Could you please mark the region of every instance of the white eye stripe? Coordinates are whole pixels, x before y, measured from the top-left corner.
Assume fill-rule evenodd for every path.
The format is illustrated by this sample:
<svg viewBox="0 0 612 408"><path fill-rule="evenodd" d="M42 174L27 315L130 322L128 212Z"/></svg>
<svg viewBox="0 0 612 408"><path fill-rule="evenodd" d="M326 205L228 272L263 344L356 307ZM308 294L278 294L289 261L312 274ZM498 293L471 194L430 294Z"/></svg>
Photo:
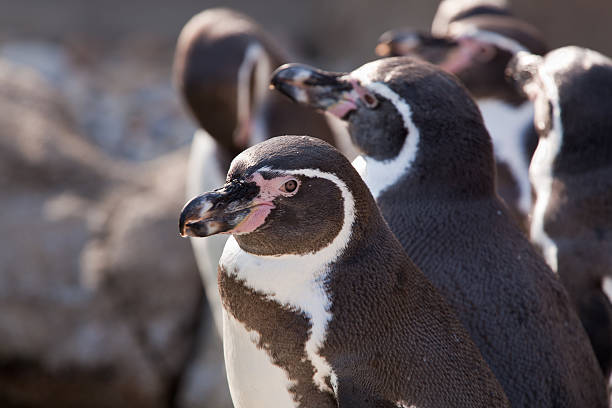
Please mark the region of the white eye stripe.
<svg viewBox="0 0 612 408"><path fill-rule="evenodd" d="M367 79L369 71L360 69L352 73L357 73L357 77L366 89L385 98L391 102L403 120L404 127L408 133L399 153L395 158L382 161L377 160L365 155L359 156L353 161L353 165L357 170L370 190L376 200L383 191L397 182L406 172L412 165L416 157L420 138L420 134L418 129L412 120L412 111L410 105L387 85L381 82L373 82Z"/></svg>

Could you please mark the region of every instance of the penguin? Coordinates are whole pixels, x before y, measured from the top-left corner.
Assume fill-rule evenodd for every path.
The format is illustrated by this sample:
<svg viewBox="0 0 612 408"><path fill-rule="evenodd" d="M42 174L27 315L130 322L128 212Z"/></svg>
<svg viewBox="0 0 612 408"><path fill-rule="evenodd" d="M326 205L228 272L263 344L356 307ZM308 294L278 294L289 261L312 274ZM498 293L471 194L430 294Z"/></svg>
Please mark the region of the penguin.
<svg viewBox="0 0 612 408"><path fill-rule="evenodd" d="M612 60L595 51L578 47L564 47L548 53L545 57L524 53L518 54L508 67L509 75L523 92L535 103L535 126L539 134L539 142L529 170L532 184L537 196L531 220L530 236L532 241L541 248L547 262L558 275L573 299L605 375L609 378L612 367L612 312L610 284L612 280L612 114Z"/></svg>
<svg viewBox="0 0 612 408"><path fill-rule="evenodd" d="M382 34L376 49L377 54L383 57L409 55L425 59L456 75L476 99L493 142L496 164L496 177L497 191L526 232L528 227L528 217L532 204L532 193L529 181L528 167L538 139L533 126L533 105L505 78L505 69L512 56L521 51L542 55L548 50L542 36L536 28L513 15L506 1L492 0L444 0L440 4L432 23L431 33L423 33L412 30L392 30Z"/></svg>
<svg viewBox="0 0 612 408"><path fill-rule="evenodd" d="M188 202L180 214L179 229L183 236L205 237L217 234L231 234L220 261L218 279L224 310L224 349L230 389L235 407L342 407L510 407L507 398L469 336L444 299L406 255L384 221L367 187L349 161L332 146L316 138L304 136L283 136L270 139L246 150L233 160L225 184Z"/></svg>
<svg viewBox="0 0 612 408"><path fill-rule="evenodd" d="M281 66L272 77L273 86L296 102L333 113L346 121L352 140L363 153L353 163L371 191L385 219L408 255L449 302L503 387L513 407L607 407L606 384L586 334L564 288L515 222L495 192L492 144L476 104L456 78L434 65L409 57L395 57L370 62L349 73L333 73L298 64Z"/></svg>
<svg viewBox="0 0 612 408"><path fill-rule="evenodd" d="M194 136L189 156L186 187L187 199L222 184L232 159L245 148L276 135L292 133L312 133L331 143L335 143L334 134L325 117L311 110L292 104L268 89L270 75L275 68L290 59L287 53L270 38L257 23L241 13L226 8L214 8L203 11L191 18L181 31L177 43L173 65L173 81L185 105L199 127ZM206 240L191 240L200 272L218 331L222 330L221 306L216 283L216 270L226 239L220 236Z"/></svg>

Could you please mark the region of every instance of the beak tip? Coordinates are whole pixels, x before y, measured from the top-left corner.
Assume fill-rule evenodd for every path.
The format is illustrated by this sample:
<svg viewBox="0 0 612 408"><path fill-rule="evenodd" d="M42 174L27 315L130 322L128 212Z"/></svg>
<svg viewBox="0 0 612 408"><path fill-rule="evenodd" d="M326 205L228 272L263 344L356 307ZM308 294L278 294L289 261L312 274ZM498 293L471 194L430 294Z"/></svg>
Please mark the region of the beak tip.
<svg viewBox="0 0 612 408"><path fill-rule="evenodd" d="M380 42L375 48L375 54L380 57L384 57L389 56L391 51L391 47L389 43L385 42Z"/></svg>

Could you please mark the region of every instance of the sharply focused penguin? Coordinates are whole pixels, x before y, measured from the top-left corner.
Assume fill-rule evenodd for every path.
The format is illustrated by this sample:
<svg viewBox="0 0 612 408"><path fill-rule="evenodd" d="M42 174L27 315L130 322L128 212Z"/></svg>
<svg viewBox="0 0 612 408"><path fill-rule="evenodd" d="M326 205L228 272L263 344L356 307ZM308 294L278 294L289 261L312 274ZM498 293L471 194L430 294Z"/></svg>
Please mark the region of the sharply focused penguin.
<svg viewBox="0 0 612 408"><path fill-rule="evenodd" d="M200 127L194 137L188 165L187 194L188 198L222 184L233 157L249 146L280 134L302 134L311 133L334 144L334 136L324 116L308 109L291 104L283 97L268 89L270 75L275 68L289 60L285 54L253 20L239 13L228 9L217 8L204 11L196 15L186 24L178 38L173 68L174 82L184 102ZM218 329L221 331L221 306L216 283L216 272L218 263L226 238L217 237L207 240L192 240L195 254Z"/></svg>
<svg viewBox="0 0 612 408"><path fill-rule="evenodd" d="M229 383L235 407L369 408L376 407L510 407L503 391L466 332L442 297L406 255L384 221L368 189L348 160L329 144L311 137L286 136L271 139L248 149L233 160L225 185L195 198L181 212L179 229L182 235L204 237L220 233L231 234L220 262L218 279L224 310L224 347Z"/></svg>
<svg viewBox="0 0 612 408"><path fill-rule="evenodd" d="M431 34L410 30L392 30L382 35L376 50L380 56L398 56L407 55L419 57L436 64L459 78L476 99L493 142L496 164L498 192L525 230L528 224L527 218L532 205L532 195L528 174L528 167L537 143L537 135L531 124L533 120L533 106L504 76L505 69L512 56L521 51L528 51L535 54L542 54L548 51L541 35L536 28L513 16L506 1L494 0L443 0L440 5L432 23Z"/></svg>
<svg viewBox="0 0 612 408"><path fill-rule="evenodd" d="M457 80L436 66L408 57L397 57L371 62L348 74L332 73L297 64L280 67L272 78L273 86L294 100L335 114L347 121L351 138L363 153L354 163L377 201L383 215L409 256L449 301L503 387L513 407L607 407L604 379L584 330L563 287L520 230L495 192L492 145L477 106Z"/></svg>
<svg viewBox="0 0 612 408"><path fill-rule="evenodd" d="M612 60L594 51L576 47L565 47L548 53L544 58L527 54L519 54L509 67L509 73L535 104L535 123L540 139L530 167L530 177L537 196L531 222L531 240L542 248L545 258L552 269L558 273L573 299L605 374L609 375L612 368L612 306L610 302L612 275Z"/></svg>

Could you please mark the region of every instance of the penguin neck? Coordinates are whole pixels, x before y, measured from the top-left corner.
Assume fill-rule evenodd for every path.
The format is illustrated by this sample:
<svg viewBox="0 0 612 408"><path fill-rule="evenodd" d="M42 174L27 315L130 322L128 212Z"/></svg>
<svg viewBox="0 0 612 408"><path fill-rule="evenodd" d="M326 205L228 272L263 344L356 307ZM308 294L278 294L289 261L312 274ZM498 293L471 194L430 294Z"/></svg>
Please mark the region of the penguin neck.
<svg viewBox="0 0 612 408"><path fill-rule="evenodd" d="M374 198L378 199L382 192L398 183L400 179L410 172L410 168L415 161L418 151L418 146L420 137L418 129L414 128L408 135L400 151L396 157L386 160L378 160L370 156L363 154L355 158L352 164L365 182Z"/></svg>
<svg viewBox="0 0 612 408"><path fill-rule="evenodd" d="M353 161L353 165L368 186L374 198L378 201L384 196L393 197L407 201L414 200L416 196L420 199L469 199L494 196L494 162L492 153L474 152L474 161L469 163L469 158L454 157L452 144L443 151L444 147L430 146L426 148L421 140L426 140L426 136L415 128L412 132L413 139L407 138L399 154L391 160L380 161L366 155L359 156ZM491 149L490 143L473 146L472 149ZM452 160L444 160L439 157L452 157ZM453 140L453 135L448 135L449 139Z"/></svg>

